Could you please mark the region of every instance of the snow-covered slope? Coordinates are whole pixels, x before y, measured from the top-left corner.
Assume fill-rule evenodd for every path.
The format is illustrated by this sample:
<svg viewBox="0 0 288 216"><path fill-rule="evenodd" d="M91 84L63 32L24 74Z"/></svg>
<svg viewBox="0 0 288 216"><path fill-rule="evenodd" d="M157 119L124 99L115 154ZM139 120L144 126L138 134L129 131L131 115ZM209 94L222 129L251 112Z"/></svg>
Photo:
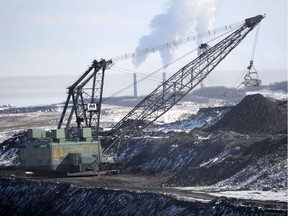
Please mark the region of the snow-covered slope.
<svg viewBox="0 0 288 216"><path fill-rule="evenodd" d="M214 124L222 118L222 117L232 108L228 106L224 106L222 107L215 107L211 108L211 107L204 108L200 108L197 113L198 114L185 114L188 116L182 120L177 120L177 121L166 124L161 125L159 128L160 131L166 131L164 132L172 131L176 131L180 132L183 131L188 132L195 128L205 128Z"/></svg>
<svg viewBox="0 0 288 216"><path fill-rule="evenodd" d="M176 174L167 182L167 186L186 186L205 185L228 186L234 189L256 189L260 190L267 189L287 189L287 162L286 158L287 136L283 134L273 138L269 135L245 135L232 132L226 132L204 133L200 131L194 131L187 134L170 133L170 137L161 139L150 137L139 139L134 139L119 148L119 157L126 162L126 169L134 173L166 173L175 172Z"/></svg>
<svg viewBox="0 0 288 216"><path fill-rule="evenodd" d="M227 185L235 189L272 189L287 188L287 162L286 158L287 134L277 134L261 133L255 134L234 132L229 130L225 131L217 130L205 130L210 126L222 120L234 107L224 107L222 100L212 100L208 103L182 102L171 110L141 136L133 139L129 142L120 146L115 152L119 159L123 159L125 163L124 172L148 173L152 174L169 172L175 175L167 182L168 186L214 185L219 186ZM36 112L9 114L0 114L0 118L8 123L6 129L0 133L5 137L12 131L22 131L28 127L55 128L61 112L58 108L49 112ZM25 137L25 133L16 135L2 143L0 151L0 166L9 166L19 164L17 153L17 146ZM130 111L130 108L113 105L103 105L102 120L102 127L107 129L117 122ZM13 118L18 118L18 123L12 122ZM238 119L245 118L245 111ZM272 116L278 115L272 112Z"/></svg>
<svg viewBox="0 0 288 216"><path fill-rule="evenodd" d="M2 123L0 127L0 143L5 141L0 147L0 166L7 166L19 164L17 153L18 152L17 143L23 139L22 135L17 138L17 134L25 132L29 128L40 128L48 131L56 128L62 112L62 105L56 105L50 106L23 107L2 106L0 112L0 119ZM201 109L205 108L222 106L224 102L220 100L212 100L206 103L182 102L175 106L156 122L161 126L158 131L162 130L165 131L176 130L181 131L185 130L189 131L195 127L200 127L207 124L207 122L213 121L213 116L217 118L222 115L222 111L211 111L211 115L207 114L204 117L203 114L197 115L195 120L195 114ZM107 130L114 124L118 122L132 109L131 107L103 104L102 109L100 126ZM9 147L8 143L16 144L15 147Z"/></svg>
<svg viewBox="0 0 288 216"><path fill-rule="evenodd" d="M234 199L220 198L207 203L180 200L174 197L161 194L150 193L132 192L120 190L110 190L98 188L83 188L75 187L65 184L53 183L49 182L17 180L13 179L0 179L0 210L2 215L172 215L242 215L250 215L252 211L254 215L287 215L286 209L272 210L264 205L260 208L249 202L244 202Z"/></svg>

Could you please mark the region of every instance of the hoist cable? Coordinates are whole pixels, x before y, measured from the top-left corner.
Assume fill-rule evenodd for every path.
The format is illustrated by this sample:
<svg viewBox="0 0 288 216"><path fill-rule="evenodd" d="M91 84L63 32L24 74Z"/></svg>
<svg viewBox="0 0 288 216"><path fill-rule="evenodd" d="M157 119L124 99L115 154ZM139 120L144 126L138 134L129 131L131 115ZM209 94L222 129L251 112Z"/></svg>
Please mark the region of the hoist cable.
<svg viewBox="0 0 288 216"><path fill-rule="evenodd" d="M258 80L258 73L253 65L253 62L255 54L256 47L258 39L259 31L261 23L259 23L256 30L253 46L252 53L250 61L251 66L254 70L257 78ZM246 69L242 74L241 72L241 75L236 79L232 86L232 90L224 93L225 96L227 96L227 95L232 93L232 92L237 90L243 83L242 81L235 89L234 87L238 81L238 78L240 81L240 78L239 77L244 77L242 76L246 73L247 74L245 75L250 74L250 69L252 68L248 69L248 73L247 73ZM245 88L245 85L241 88L241 89Z"/></svg>
<svg viewBox="0 0 288 216"><path fill-rule="evenodd" d="M251 60L254 60L254 57L257 43L258 39L259 31L260 27L260 23L259 23L256 30L256 35L255 36L253 48L251 58Z"/></svg>

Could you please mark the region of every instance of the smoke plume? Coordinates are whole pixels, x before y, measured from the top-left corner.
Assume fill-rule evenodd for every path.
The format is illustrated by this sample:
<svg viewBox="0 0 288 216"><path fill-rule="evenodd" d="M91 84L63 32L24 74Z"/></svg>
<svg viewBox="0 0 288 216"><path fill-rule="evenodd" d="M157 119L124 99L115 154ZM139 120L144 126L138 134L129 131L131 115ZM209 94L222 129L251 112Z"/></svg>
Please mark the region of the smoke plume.
<svg viewBox="0 0 288 216"><path fill-rule="evenodd" d="M139 40L139 44L136 49L136 52L162 44L168 42L184 38L185 34L193 27L197 33L203 32L213 28L215 20L215 15L217 10L218 0L170 0L169 4L170 3L165 12L157 15L151 20L150 24L151 34L142 36ZM167 65L173 58L174 52L176 47L171 47L173 48L159 50L161 57L163 66ZM132 60L133 64L137 67L146 60L148 54L144 54L136 57ZM199 39L197 42L198 46L203 42Z"/></svg>

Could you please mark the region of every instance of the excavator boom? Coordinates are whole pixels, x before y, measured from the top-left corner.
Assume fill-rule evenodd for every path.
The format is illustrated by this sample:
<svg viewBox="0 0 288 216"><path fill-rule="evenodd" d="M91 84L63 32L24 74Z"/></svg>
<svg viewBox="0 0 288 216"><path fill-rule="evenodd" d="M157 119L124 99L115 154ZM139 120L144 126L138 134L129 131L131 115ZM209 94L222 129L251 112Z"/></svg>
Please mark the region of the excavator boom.
<svg viewBox="0 0 288 216"><path fill-rule="evenodd" d="M260 15L246 19L244 23L228 36L215 45L211 47L205 44L201 44L202 54L182 68L148 95L120 121L110 130L110 135L115 135L119 137L104 151L106 152L117 142L118 142L124 137L131 133L135 136L139 132L155 121L164 114L208 76L212 71L255 27L256 25L260 23L264 16ZM134 121L130 122L128 126L124 123L133 118ZM142 124L140 128L135 126L140 120Z"/></svg>

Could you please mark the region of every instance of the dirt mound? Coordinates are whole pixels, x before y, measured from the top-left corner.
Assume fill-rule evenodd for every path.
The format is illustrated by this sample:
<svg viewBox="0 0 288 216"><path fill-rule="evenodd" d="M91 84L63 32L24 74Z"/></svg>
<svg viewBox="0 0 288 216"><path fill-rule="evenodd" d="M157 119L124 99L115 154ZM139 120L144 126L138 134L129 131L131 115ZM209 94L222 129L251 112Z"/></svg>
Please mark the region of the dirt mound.
<svg viewBox="0 0 288 216"><path fill-rule="evenodd" d="M208 131L219 130L229 130L244 133L286 133L287 129L287 112L282 108L274 102L269 100L260 94L256 94L247 96L237 105L230 111L218 122L207 129Z"/></svg>

